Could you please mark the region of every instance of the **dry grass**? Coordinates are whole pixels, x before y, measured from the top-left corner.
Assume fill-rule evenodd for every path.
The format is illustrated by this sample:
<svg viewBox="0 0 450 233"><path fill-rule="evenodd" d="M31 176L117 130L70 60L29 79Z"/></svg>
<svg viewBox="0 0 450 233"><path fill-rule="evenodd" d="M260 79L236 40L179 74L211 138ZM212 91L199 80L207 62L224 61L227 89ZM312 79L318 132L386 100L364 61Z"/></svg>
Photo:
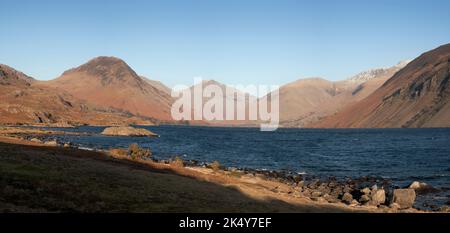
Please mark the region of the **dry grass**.
<svg viewBox="0 0 450 233"><path fill-rule="evenodd" d="M303 200L294 199L269 191L272 186L280 184L264 183L248 184L234 177L213 172L209 169L201 169L185 168L181 166L182 160L176 159L174 164L167 164L157 163L147 160L132 160L127 154L127 150L111 150L109 155L101 153L74 149L28 145L21 145L1 142L7 140L0 137L0 212L334 212L353 211L348 208L307 203Z"/></svg>

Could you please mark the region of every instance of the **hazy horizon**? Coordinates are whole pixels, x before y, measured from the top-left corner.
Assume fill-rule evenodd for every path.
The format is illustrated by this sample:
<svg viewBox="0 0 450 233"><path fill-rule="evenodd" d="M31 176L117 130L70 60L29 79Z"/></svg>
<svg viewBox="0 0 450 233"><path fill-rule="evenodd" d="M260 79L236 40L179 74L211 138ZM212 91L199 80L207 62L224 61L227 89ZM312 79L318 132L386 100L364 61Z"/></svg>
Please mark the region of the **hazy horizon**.
<svg viewBox="0 0 450 233"><path fill-rule="evenodd" d="M66 70L80 65L97 56L114 56L123 59L139 74L172 86L179 84L191 84L194 77L216 80L228 84L255 84L282 85L301 78L318 77L334 81L341 80L367 69L392 66L403 60L414 59L422 53L441 45L450 42L450 30L448 30L450 2L446 1L423 2L419 1L380 1L376 3L351 1L340 2L328 1L309 2L289 1L276 2L264 1L229 1L225 2L199 1L192 3L181 1L140 1L103 3L99 1L58 2L54 1L16 1L2 3L2 8L7 9L0 16L0 24L6 36L0 37L0 63L9 65L39 80L49 80L57 77Z"/></svg>

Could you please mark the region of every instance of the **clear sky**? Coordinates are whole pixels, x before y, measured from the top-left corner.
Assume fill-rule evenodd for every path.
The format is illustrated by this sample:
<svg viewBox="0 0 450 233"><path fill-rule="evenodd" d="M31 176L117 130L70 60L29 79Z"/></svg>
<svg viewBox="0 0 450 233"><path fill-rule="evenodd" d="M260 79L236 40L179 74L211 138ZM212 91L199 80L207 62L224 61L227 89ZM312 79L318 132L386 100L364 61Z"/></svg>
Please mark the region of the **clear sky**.
<svg viewBox="0 0 450 233"><path fill-rule="evenodd" d="M206 0L122 1L46 1L0 0L0 63L9 65L38 79L44 80L56 78L65 70L79 65L96 56L105 55L121 57L139 74L162 81L171 86L178 84L192 84L194 76L217 80L229 84L283 84L303 77L318 76L331 80L340 80L366 69L393 65L402 60L415 58L423 52L450 42L450 1L382 0L339 1L335 0L323 1Z"/></svg>

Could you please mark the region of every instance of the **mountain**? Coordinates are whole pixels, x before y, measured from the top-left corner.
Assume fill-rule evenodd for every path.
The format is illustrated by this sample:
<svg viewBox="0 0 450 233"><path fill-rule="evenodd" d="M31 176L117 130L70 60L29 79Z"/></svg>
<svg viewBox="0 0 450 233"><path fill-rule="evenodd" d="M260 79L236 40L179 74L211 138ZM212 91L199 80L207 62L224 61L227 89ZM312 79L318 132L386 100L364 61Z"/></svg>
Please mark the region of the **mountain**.
<svg viewBox="0 0 450 233"><path fill-rule="evenodd" d="M8 66L0 64L0 100L0 124L25 124L48 125L62 126L83 124L104 125L116 125L132 123L147 124L151 124L151 121L135 117L128 113L108 108L99 108L76 98L66 92L54 88L36 85L38 81Z"/></svg>
<svg viewBox="0 0 450 233"><path fill-rule="evenodd" d="M140 76L141 78L149 84L161 91L169 95L171 95L171 88L168 87L160 81L154 80L149 79L143 76Z"/></svg>
<svg viewBox="0 0 450 233"><path fill-rule="evenodd" d="M280 87L279 91L280 111L280 124L285 127L303 127L309 124L316 122L325 117L333 114L350 104L354 103L368 96L378 88L389 78L402 68L406 63L402 62L392 67L375 69L360 73L346 80L334 82L319 78L310 78L298 80Z"/></svg>
<svg viewBox="0 0 450 233"><path fill-rule="evenodd" d="M160 120L171 120L170 110L172 99L170 95L150 84L143 79L122 60L114 57L108 57L102 56L93 59L82 65L64 72L61 76L53 80L39 83L43 86L47 86L63 90L71 94L76 97L102 107L110 107L127 111L135 115L154 118Z"/></svg>
<svg viewBox="0 0 450 233"><path fill-rule="evenodd" d="M368 97L353 105L347 107L340 112L321 121L309 126L314 127L378 127L382 128L387 127L450 127L450 44L447 44L425 53L414 60L398 72L378 89Z"/></svg>
<svg viewBox="0 0 450 233"><path fill-rule="evenodd" d="M202 82L194 85L189 88L189 90L192 94L191 95L191 102L192 112L191 116L193 120L189 124L203 124L219 126L252 126L258 124L259 121L255 120L251 120L249 117L249 104L257 102L257 98L249 94L239 90L231 86L226 85L214 80L203 80ZM223 120L216 120L206 121L203 117L202 120L195 120L196 111L196 107L194 104L194 91L200 88L200 84L203 92L204 92L206 87L214 87L219 89L222 93L221 97L223 101L221 102L223 111ZM234 113L233 120L226 120L226 102L232 103L234 107ZM215 97L202 97L203 109L205 109L205 104L206 104ZM238 109L245 112L244 119L238 119ZM237 93L232 96L227 94L227 89L233 93ZM244 98L238 98L238 95Z"/></svg>
<svg viewBox="0 0 450 233"><path fill-rule="evenodd" d="M382 77L386 77L390 78L391 77L398 71L407 65L410 61L402 61L400 62L394 66L386 68L380 68L372 69L365 71L359 73L347 79L347 80L357 82L365 82L373 79Z"/></svg>
<svg viewBox="0 0 450 233"><path fill-rule="evenodd" d="M0 85L5 86L11 85L12 86L30 86L35 80L21 72L14 69L6 65L2 64L0 64Z"/></svg>

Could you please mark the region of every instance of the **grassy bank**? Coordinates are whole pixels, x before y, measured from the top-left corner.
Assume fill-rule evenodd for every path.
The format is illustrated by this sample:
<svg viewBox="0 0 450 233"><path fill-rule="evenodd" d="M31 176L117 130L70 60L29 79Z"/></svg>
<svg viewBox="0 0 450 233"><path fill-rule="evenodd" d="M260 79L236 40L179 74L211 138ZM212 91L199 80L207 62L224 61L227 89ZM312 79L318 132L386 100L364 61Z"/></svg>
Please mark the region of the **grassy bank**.
<svg viewBox="0 0 450 233"><path fill-rule="evenodd" d="M146 163L111 157L103 153L86 151L76 149L44 146L30 142L25 142L14 139L2 138L0 144L0 212L331 212L352 211L348 209L334 206L324 206L308 204L301 201L295 203L272 196L263 194L268 191L263 185L245 184L236 179L218 174L212 175L189 169L160 164Z"/></svg>

